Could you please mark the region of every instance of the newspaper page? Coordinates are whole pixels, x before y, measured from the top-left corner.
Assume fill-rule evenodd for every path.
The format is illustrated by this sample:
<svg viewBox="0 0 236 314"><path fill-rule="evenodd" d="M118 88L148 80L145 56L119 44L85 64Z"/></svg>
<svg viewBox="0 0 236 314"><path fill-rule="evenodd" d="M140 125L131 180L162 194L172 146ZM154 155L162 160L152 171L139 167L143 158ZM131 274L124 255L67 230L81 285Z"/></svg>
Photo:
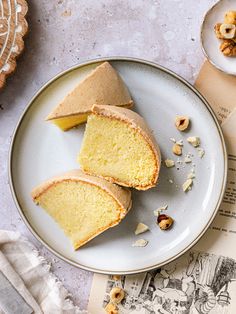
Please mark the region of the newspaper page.
<svg viewBox="0 0 236 314"><path fill-rule="evenodd" d="M236 105L236 90L235 85L236 87L236 77L225 74L217 69L206 60L201 69L194 85L207 100L210 104L217 116L219 121L221 122L225 121L229 114L232 112Z"/></svg>
<svg viewBox="0 0 236 314"><path fill-rule="evenodd" d="M231 115L223 124L223 130L227 139L229 164L227 186L223 201L216 218L204 236L193 248L178 259L158 269L140 274L117 277L94 274L94 277L90 296L88 309L91 314L98 314L105 313L104 307L108 304L110 299L109 294L111 290L114 286L122 287L125 291L125 297L118 306L120 314L153 314L157 313L166 314L236 314L236 203L236 110Z"/></svg>

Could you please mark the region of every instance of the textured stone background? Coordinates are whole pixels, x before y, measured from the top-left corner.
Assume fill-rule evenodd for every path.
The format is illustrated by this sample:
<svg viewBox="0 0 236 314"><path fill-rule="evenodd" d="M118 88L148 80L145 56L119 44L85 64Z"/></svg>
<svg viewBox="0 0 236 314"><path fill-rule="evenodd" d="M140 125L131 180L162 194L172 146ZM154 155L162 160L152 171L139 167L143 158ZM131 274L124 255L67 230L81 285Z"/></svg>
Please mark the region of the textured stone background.
<svg viewBox="0 0 236 314"><path fill-rule="evenodd" d="M28 19L30 31L25 43L25 52L19 60L16 73L7 81L7 85L0 94L0 228L20 231L32 241L46 258L53 264L52 268L55 273L62 281L67 289L72 293L74 301L82 308L86 308L93 274L75 268L57 259L44 248L30 233L21 220L12 199L8 183L7 164L9 145L14 128L23 110L34 94L45 82L59 72L77 63L90 59L106 56L129 56L138 57L154 61L178 73L192 83L198 72L203 60L199 39L200 24L206 10L216 2L216 0L99 0L29 0L29 10Z"/></svg>

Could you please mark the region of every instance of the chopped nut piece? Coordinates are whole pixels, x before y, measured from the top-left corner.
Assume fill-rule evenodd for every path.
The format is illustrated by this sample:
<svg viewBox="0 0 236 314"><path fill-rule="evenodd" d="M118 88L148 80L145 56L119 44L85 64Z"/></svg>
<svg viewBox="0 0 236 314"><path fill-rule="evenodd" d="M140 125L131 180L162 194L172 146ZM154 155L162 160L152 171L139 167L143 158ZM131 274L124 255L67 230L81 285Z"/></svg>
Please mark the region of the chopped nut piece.
<svg viewBox="0 0 236 314"><path fill-rule="evenodd" d="M176 140L174 138L170 138L170 140L174 143L176 143Z"/></svg>
<svg viewBox="0 0 236 314"><path fill-rule="evenodd" d="M220 39L224 39L224 38L220 31L220 28L222 24L221 23L217 23L214 27L214 30L217 38Z"/></svg>
<svg viewBox="0 0 236 314"><path fill-rule="evenodd" d="M111 291L110 292L110 298L111 302L116 303L114 304L119 304L123 299L125 295L124 290L122 288L118 287L113 287Z"/></svg>
<svg viewBox="0 0 236 314"><path fill-rule="evenodd" d="M194 137L188 137L187 140L189 143L195 147L198 147L200 144L200 138L196 136L192 136Z"/></svg>
<svg viewBox="0 0 236 314"><path fill-rule="evenodd" d="M220 31L224 39L233 39L235 37L236 27L234 24L221 24L220 29Z"/></svg>
<svg viewBox="0 0 236 314"><path fill-rule="evenodd" d="M178 141L175 143L180 146L183 146L183 140L182 139Z"/></svg>
<svg viewBox="0 0 236 314"><path fill-rule="evenodd" d="M171 217L165 214L160 214L157 219L157 222L161 230L165 230L169 229L172 225L174 221Z"/></svg>
<svg viewBox="0 0 236 314"><path fill-rule="evenodd" d="M172 184L175 182L171 179L168 179L168 182Z"/></svg>
<svg viewBox="0 0 236 314"><path fill-rule="evenodd" d="M195 178L195 173L194 172L190 172L187 177L188 179L192 179Z"/></svg>
<svg viewBox="0 0 236 314"><path fill-rule="evenodd" d="M174 144L172 150L172 151L174 154L180 156L178 155L182 155L182 147L180 145L176 144Z"/></svg>
<svg viewBox="0 0 236 314"><path fill-rule="evenodd" d="M158 208L155 210L153 211L155 212L153 212L155 216L159 216L160 214L163 210L167 210L168 206L169 205L166 205L162 206Z"/></svg>
<svg viewBox="0 0 236 314"><path fill-rule="evenodd" d="M187 163L191 163L192 161L192 160L188 154L184 159L184 162Z"/></svg>
<svg viewBox="0 0 236 314"><path fill-rule="evenodd" d="M174 160L168 159L166 159L165 162L165 164L167 168L174 167L175 165L175 164Z"/></svg>
<svg viewBox="0 0 236 314"><path fill-rule="evenodd" d="M197 147L198 154L200 158L204 158L203 157L205 153L204 148L203 150L200 146L198 149Z"/></svg>
<svg viewBox="0 0 236 314"><path fill-rule="evenodd" d="M121 276L119 275L114 275L112 276L113 280L117 281L121 279Z"/></svg>
<svg viewBox="0 0 236 314"><path fill-rule="evenodd" d="M184 192L187 192L189 189L189 187L190 189L193 183L193 180L192 179L188 179L183 183L182 187Z"/></svg>
<svg viewBox="0 0 236 314"><path fill-rule="evenodd" d="M148 241L144 239L140 239L136 241L131 245L134 247L145 247L148 243Z"/></svg>
<svg viewBox="0 0 236 314"><path fill-rule="evenodd" d="M138 223L138 224L135 231L135 235L137 235L145 232L149 230L149 227L143 223Z"/></svg>
<svg viewBox="0 0 236 314"><path fill-rule="evenodd" d="M230 11L226 12L226 13L224 17L224 23L233 24L235 24L236 26L236 11Z"/></svg>
<svg viewBox="0 0 236 314"><path fill-rule="evenodd" d="M116 305L112 303L108 303L106 307L105 308L106 313L111 314L118 314L118 309Z"/></svg>
<svg viewBox="0 0 236 314"><path fill-rule="evenodd" d="M189 118L186 116L176 116L175 120L175 124L176 128L180 131L183 131L187 129L189 125Z"/></svg>

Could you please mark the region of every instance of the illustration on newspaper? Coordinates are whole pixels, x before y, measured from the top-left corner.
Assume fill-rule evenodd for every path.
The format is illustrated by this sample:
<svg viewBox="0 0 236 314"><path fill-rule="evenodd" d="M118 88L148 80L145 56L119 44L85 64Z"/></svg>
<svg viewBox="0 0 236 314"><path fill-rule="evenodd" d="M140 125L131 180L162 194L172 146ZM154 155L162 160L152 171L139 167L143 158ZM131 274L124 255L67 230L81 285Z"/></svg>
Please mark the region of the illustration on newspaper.
<svg viewBox="0 0 236 314"><path fill-rule="evenodd" d="M106 292L103 303L104 308L109 302L109 293L114 286L122 287L126 291L126 296L119 306L119 313L130 314L153 314L157 313L166 314L208 314L232 314L231 299L234 295L236 290L236 262L234 259L213 254L197 252L191 252L186 254L181 258L159 269L145 273L135 275L123 276L116 278L109 276L106 286Z"/></svg>

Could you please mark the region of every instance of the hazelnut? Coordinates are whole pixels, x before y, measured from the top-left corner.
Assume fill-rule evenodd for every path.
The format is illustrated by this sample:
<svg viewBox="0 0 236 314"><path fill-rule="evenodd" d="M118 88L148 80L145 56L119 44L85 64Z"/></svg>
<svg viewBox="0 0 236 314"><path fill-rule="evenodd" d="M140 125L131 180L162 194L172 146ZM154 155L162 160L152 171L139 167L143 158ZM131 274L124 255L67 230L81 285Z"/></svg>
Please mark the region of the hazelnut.
<svg viewBox="0 0 236 314"><path fill-rule="evenodd" d="M233 39L235 37L236 27L234 24L221 24L220 28L220 32L222 35L224 39Z"/></svg>
<svg viewBox="0 0 236 314"><path fill-rule="evenodd" d="M118 314L118 309L116 305L112 303L108 303L106 307L105 308L106 313L111 314Z"/></svg>
<svg viewBox="0 0 236 314"><path fill-rule="evenodd" d="M226 39L221 43L220 48L221 52L226 56L231 57L236 55L236 44L234 40L230 39Z"/></svg>
<svg viewBox="0 0 236 314"><path fill-rule="evenodd" d="M226 13L224 17L224 23L231 24L235 24L236 26L236 11L230 11L226 12Z"/></svg>
<svg viewBox="0 0 236 314"><path fill-rule="evenodd" d="M172 150L172 151L174 154L179 156L182 155L182 147L180 145L176 144L174 144Z"/></svg>
<svg viewBox="0 0 236 314"><path fill-rule="evenodd" d="M118 287L114 287L110 292L110 298L111 302L115 303L116 304L120 303L123 299L125 295L124 290L122 288Z"/></svg>
<svg viewBox="0 0 236 314"><path fill-rule="evenodd" d="M215 34L218 39L224 39L224 38L220 31L220 28L222 24L221 23L217 23L214 27Z"/></svg>
<svg viewBox="0 0 236 314"><path fill-rule="evenodd" d="M176 128L180 131L183 131L187 129L189 125L189 121L190 122L188 117L186 116L176 116L175 120L175 124Z"/></svg>
<svg viewBox="0 0 236 314"><path fill-rule="evenodd" d="M171 217L165 214L160 214L157 218L157 222L161 230L165 230L169 229L172 225L174 221Z"/></svg>
<svg viewBox="0 0 236 314"><path fill-rule="evenodd" d="M190 172L187 177L189 179L194 179L196 177L195 172Z"/></svg>

